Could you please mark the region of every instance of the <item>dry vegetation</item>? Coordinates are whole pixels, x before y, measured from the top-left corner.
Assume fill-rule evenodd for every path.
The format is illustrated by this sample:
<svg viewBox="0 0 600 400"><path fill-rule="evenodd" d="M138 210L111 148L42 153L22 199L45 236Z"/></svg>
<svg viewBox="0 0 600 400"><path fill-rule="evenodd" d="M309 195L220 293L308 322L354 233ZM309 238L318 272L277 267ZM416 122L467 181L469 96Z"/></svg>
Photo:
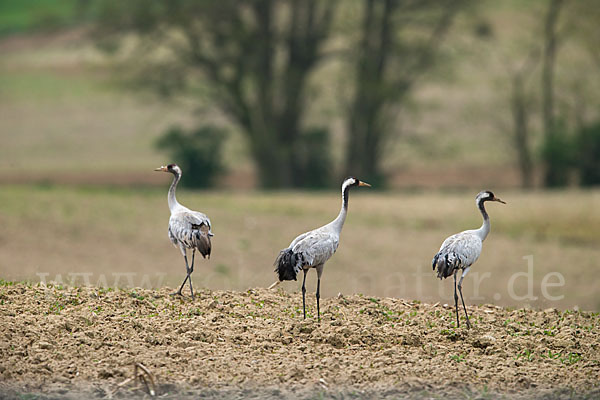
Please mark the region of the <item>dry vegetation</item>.
<svg viewBox="0 0 600 400"><path fill-rule="evenodd" d="M5 186L0 192L0 267L3 279L39 282L42 277L47 280L62 280L63 284L109 286L175 286L183 279L185 268L179 252L171 246L166 233L168 215L165 189L131 189L75 188L55 186ZM488 206L493 227L480 259L465 280L465 297L470 304L493 303L498 305L569 308L578 307L583 310L598 310L599 281L596 273L600 251L597 246L600 223L599 192L542 193L496 192L509 204ZM342 236L339 250L326 266L323 278L323 296L330 297L340 293L416 299L426 302L451 302L451 282L435 280L430 267L431 258L445 237L460 230L479 226L481 222L471 192L404 194L357 190L351 194L349 215ZM202 210L212 218L215 233L213 254L210 260L197 260L194 281L198 287L232 290L245 290L250 287L267 287L274 279L272 264L277 253L298 234L328 222L337 214L340 204L339 193L253 193L180 191L179 200L192 208ZM533 256L533 294L538 300L510 298L509 279L516 273L529 271L525 256ZM552 271L564 275L565 286L548 288L548 295L562 297L553 302L541 293L541 281ZM514 293L520 297L528 293L528 280L521 277L515 280ZM307 282L309 290L315 291L316 275L310 273ZM168 185L169 177L148 171L158 181ZM298 290L299 282L283 284L285 290ZM478 294L476 284L480 279Z"/></svg>
<svg viewBox="0 0 600 400"><path fill-rule="evenodd" d="M142 396L146 388L133 382L119 387L133 372L133 363L142 363L154 375L158 395L170 397L245 398L255 396L274 398L283 396L307 398L399 398L474 398L592 398L599 395L600 361L598 313L550 310L538 311L522 309L512 311L491 305L469 308L474 329L455 329L453 308L444 305L356 295L325 299L322 305L322 323L317 323L312 313L306 321L301 320L301 296L258 289L241 292L201 290L195 301L171 297L167 288L159 290L127 290L44 287L2 282L0 289L0 334L4 338L0 350L0 395L17 398L23 395L65 396L70 390L72 396L125 397Z"/></svg>

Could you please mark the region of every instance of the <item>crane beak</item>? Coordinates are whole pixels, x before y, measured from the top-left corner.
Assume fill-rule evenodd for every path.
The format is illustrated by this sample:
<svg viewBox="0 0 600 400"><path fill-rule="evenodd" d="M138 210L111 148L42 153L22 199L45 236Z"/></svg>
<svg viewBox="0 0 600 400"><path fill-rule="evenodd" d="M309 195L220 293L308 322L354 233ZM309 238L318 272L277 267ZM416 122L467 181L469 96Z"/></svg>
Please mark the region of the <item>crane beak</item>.
<svg viewBox="0 0 600 400"><path fill-rule="evenodd" d="M161 167L154 169L154 171L167 172L167 167L165 166L161 166Z"/></svg>
<svg viewBox="0 0 600 400"><path fill-rule="evenodd" d="M507 203L499 198L496 197L492 200L498 202L499 202L503 204L505 204Z"/></svg>
<svg viewBox="0 0 600 400"><path fill-rule="evenodd" d="M365 182L359 180L358 185L358 186L362 186L371 187L371 185Z"/></svg>

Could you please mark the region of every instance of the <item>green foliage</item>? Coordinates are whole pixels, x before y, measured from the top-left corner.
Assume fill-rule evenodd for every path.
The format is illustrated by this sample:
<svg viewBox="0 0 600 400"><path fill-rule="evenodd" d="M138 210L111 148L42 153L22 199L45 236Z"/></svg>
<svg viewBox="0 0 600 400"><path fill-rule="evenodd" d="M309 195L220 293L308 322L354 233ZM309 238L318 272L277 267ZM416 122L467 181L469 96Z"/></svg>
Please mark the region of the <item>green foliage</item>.
<svg viewBox="0 0 600 400"><path fill-rule="evenodd" d="M544 160L546 168L544 182L545 186L550 187L565 187L569 182L569 173L573 165L574 153L573 141L565 128L561 124L552 132L545 136L542 146L542 159Z"/></svg>
<svg viewBox="0 0 600 400"><path fill-rule="evenodd" d="M158 2L105 0L98 2L96 32L97 39L105 50L115 51L123 41L123 34L131 33L140 38L128 63L133 74L163 95L182 94L198 99L205 93L209 94L214 105L224 112L248 139L261 183L264 187L325 186L329 170L327 152L313 152L314 146L322 150L327 137L325 133L303 132L302 127L308 99L305 95L310 74L323 56L321 47L328 37L333 18L336 2L239 2L234 0L206 1L187 0ZM189 187L191 180L183 175Z"/></svg>
<svg viewBox="0 0 600 400"><path fill-rule="evenodd" d="M546 164L545 185L549 187L561 187L569 184L570 176L574 173L578 174L580 186L592 186L600 184L600 121L579 129L576 135L570 135L562 126L546 137L542 147L542 157Z"/></svg>
<svg viewBox="0 0 600 400"><path fill-rule="evenodd" d="M329 131L323 128L314 128L304 131L299 138L298 150L295 155L299 161L299 170L301 186L312 188L321 188L330 187L332 182L331 172L333 167L332 163L330 147L330 138Z"/></svg>
<svg viewBox="0 0 600 400"><path fill-rule="evenodd" d="M27 31L48 31L63 28L76 22L81 10L79 6L80 2L77 0L2 0L0 3L0 36Z"/></svg>
<svg viewBox="0 0 600 400"><path fill-rule="evenodd" d="M577 154L576 167L579 174L581 186L587 186L600 185L600 121L591 125L583 127L577 134L575 146Z"/></svg>
<svg viewBox="0 0 600 400"><path fill-rule="evenodd" d="M217 177L224 171L222 156L223 143L226 137L226 132L222 129L214 126L206 125L194 130L187 132L180 127L172 127L156 141L156 146L170 153L171 159L181 167L184 172L180 183L184 186L194 188L205 188L213 186Z"/></svg>

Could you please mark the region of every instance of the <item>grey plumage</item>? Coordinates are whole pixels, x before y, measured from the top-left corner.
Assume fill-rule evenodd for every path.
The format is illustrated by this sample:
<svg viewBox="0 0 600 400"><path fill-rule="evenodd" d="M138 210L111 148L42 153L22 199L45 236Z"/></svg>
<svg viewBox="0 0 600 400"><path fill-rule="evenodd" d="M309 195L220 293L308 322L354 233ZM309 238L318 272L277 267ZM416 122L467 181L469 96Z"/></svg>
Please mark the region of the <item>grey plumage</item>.
<svg viewBox="0 0 600 400"><path fill-rule="evenodd" d="M454 276L454 294L457 323L457 327L459 327L458 304L458 296L455 289L458 288L466 317L467 325L470 329L470 323L462 294L462 282L469 270L472 264L476 262L480 255L482 250L482 245L490 230L490 221L484 205L485 201L495 201L505 204L505 202L498 198L490 191L481 191L476 197L476 204L482 215L483 219L483 224L479 229L467 230L453 235L447 238L442 244L439 251L434 256L432 262L433 269L437 271L437 275L439 279L446 278L450 276ZM463 271L457 286L456 278L459 270Z"/></svg>
<svg viewBox="0 0 600 400"><path fill-rule="evenodd" d="M302 234L295 238L286 249L281 250L274 263L279 280L274 283L271 287L284 280L297 280L297 275L300 271L304 272L302 288L303 298L304 318L306 318L305 295L305 285L306 275L309 269L313 268L317 269L318 279L316 296L317 300L317 314L320 321L320 281L325 262L335 253L339 245L340 235L347 213L349 188L353 186L371 186L353 177L349 177L342 182L342 206L337 218L328 224L316 229Z"/></svg>
<svg viewBox="0 0 600 400"><path fill-rule="evenodd" d="M432 265L437 271L438 278L442 279L453 275L456 270L466 268L473 264L478 259L482 249L482 240L474 230L471 231L465 231L451 236L444 241L439 251L434 257Z"/></svg>
<svg viewBox="0 0 600 400"><path fill-rule="evenodd" d="M210 258L211 248L210 238L212 235L210 221L207 216L199 212L191 211L182 206L182 210L176 212L172 214L169 220L168 235L173 245L181 249L196 249L205 257Z"/></svg>
<svg viewBox="0 0 600 400"><path fill-rule="evenodd" d="M155 171L168 172L173 174L174 178L169 190L168 197L168 203L171 214L169 221L168 232L168 236L173 245L180 249L185 261L187 275L176 294L181 295L183 287L188 279L192 298L194 298L191 276L194 266L195 253L197 249L204 258L210 258L211 250L211 237L214 236L211 230L211 223L209 218L203 213L191 210L178 203L175 193L177 184L181 178L182 172L180 168L175 163L155 169ZM190 268L187 258L187 250L192 249L192 262Z"/></svg>

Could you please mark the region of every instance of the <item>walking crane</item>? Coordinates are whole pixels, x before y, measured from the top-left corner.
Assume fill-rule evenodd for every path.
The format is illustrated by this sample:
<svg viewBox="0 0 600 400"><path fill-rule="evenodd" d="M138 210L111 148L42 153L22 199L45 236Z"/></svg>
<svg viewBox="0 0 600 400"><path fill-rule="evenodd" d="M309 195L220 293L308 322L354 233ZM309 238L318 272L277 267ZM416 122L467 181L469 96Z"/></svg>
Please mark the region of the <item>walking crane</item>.
<svg viewBox="0 0 600 400"><path fill-rule="evenodd" d="M172 294L181 296L183 287L188 279L192 299L194 299L194 294L192 285L191 274L193 273L195 253L197 249L204 258L210 258L211 250L211 238L213 234L211 230L211 223L208 217L203 213L191 210L185 207L178 202L175 194L177 185L182 176L182 172L179 166L175 164L170 164L156 169L154 171L167 172L173 174L174 178L168 192L168 204L171 214L168 227L168 236L174 246L179 248L185 260L186 270L187 274L182 284L177 292ZM188 248L192 250L192 259L191 266L188 265L187 253Z"/></svg>
<svg viewBox="0 0 600 400"><path fill-rule="evenodd" d="M281 250L275 261L276 271L279 279L268 288L271 289L284 280L296 280L298 273L302 270L304 274L302 286L304 320L306 317L305 293L306 293L305 283L308 270L312 268L316 269L318 279L316 293L318 319L320 322L320 282L325 262L334 254L338 247L342 228L345 221L348 209L349 188L356 186L372 186L367 183L361 181L354 177L348 177L343 182L341 187L342 197L342 206L337 218L328 224L316 229L302 234L295 238L286 249Z"/></svg>
<svg viewBox="0 0 600 400"><path fill-rule="evenodd" d="M472 264L476 262L480 255L482 250L482 243L486 238L490 230L490 221L484 205L485 201L493 201L507 204L498 198L490 191L481 191L476 197L476 204L483 217L483 224L479 229L467 230L453 235L447 238L442 244L437 254L433 257L432 266L435 271L437 267L437 273L439 280L454 275L454 295L457 324L458 328L460 325L459 320L457 286L461 299L466 318L467 328L471 327L462 292L462 283ZM459 270L463 270L458 286L456 281Z"/></svg>

